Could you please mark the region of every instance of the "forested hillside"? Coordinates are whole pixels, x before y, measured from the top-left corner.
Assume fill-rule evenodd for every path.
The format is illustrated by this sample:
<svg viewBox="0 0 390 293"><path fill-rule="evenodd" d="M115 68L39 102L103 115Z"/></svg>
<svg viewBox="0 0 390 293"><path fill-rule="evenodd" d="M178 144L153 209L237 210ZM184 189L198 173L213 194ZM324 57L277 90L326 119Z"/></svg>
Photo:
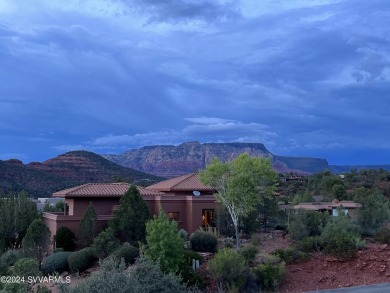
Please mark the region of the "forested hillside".
<svg viewBox="0 0 390 293"><path fill-rule="evenodd" d="M15 192L19 192L23 190L28 192L30 196L37 197L45 197L49 196L54 192L77 185L94 182L111 182L120 181L133 182L139 185L148 185L161 180L161 178L153 175L148 174L118 165L91 152L83 151L74 151L66 153L42 163L36 162L25 165L20 161L16 160L0 161L0 190L6 193L11 191Z"/></svg>

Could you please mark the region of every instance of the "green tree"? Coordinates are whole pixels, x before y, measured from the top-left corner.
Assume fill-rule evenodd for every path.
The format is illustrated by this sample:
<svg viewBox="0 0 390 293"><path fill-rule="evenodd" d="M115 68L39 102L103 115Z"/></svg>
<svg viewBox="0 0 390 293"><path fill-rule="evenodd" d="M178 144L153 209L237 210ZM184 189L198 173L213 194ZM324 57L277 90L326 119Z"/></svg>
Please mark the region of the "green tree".
<svg viewBox="0 0 390 293"><path fill-rule="evenodd" d="M331 174L325 173L321 180L321 190L326 194L332 194L332 189L334 185L344 185L344 183L342 179L339 176Z"/></svg>
<svg viewBox="0 0 390 293"><path fill-rule="evenodd" d="M165 213L161 209L158 216L146 223L146 239L147 243L143 248L143 253L146 258L159 263L163 271L167 273L168 272L178 273L186 264L184 253L184 242L178 232L177 224L175 221L171 221Z"/></svg>
<svg viewBox="0 0 390 293"><path fill-rule="evenodd" d="M239 227L240 219L256 209L256 206L260 203L262 196L270 196L275 191L277 179L277 174L272 168L270 159L260 158L251 158L248 154L244 153L231 162L223 163L217 158L213 160L211 164L207 165L205 170L200 171L200 177L202 182L216 189L217 193L215 195L217 201L226 207L231 217L235 229L237 250L240 248Z"/></svg>
<svg viewBox="0 0 390 293"><path fill-rule="evenodd" d="M260 217L265 233L267 230L267 226L271 220L275 220L278 214L279 209L278 208L277 200L276 199L272 193L267 193L260 197L259 210Z"/></svg>
<svg viewBox="0 0 390 293"><path fill-rule="evenodd" d="M120 200L120 204L118 210L115 212L114 217L110 222L109 225L114 230L116 235L124 242L128 241L134 244L140 241L144 241L146 233L146 222L151 218L149 209L146 203L140 194L136 186L132 184L129 190L125 194Z"/></svg>
<svg viewBox="0 0 390 293"><path fill-rule="evenodd" d="M227 237L233 237L235 234L235 229L230 215L226 207L222 205L218 205L216 209L216 224L219 234L224 236Z"/></svg>
<svg viewBox="0 0 390 293"><path fill-rule="evenodd" d="M46 200L43 208L43 212L63 212L64 210L65 205L63 200L58 201L55 205L50 204L50 202Z"/></svg>
<svg viewBox="0 0 390 293"><path fill-rule="evenodd" d="M96 225L97 215L93 207L92 203L91 201L83 217L80 222L79 229L77 233L77 237L80 244L84 246L90 246L92 243L96 235Z"/></svg>
<svg viewBox="0 0 390 293"><path fill-rule="evenodd" d="M375 190L372 192L365 191L364 189L359 189L356 193L354 200L357 202L362 204L362 206L358 211L358 222L360 229L363 234L371 235L371 236L375 235L385 222L389 221L390 215L389 200L382 195L379 190Z"/></svg>
<svg viewBox="0 0 390 293"><path fill-rule="evenodd" d="M38 216L36 204L30 200L27 193L21 192L22 193L4 195L4 197L0 197L0 251L6 248L16 248L20 245L28 227Z"/></svg>
<svg viewBox="0 0 390 293"><path fill-rule="evenodd" d="M47 254L50 242L50 231L46 226L42 219L36 219L30 225L27 230L26 236L24 237L22 246L23 248L23 252L26 256L34 258L39 261L39 269L44 256Z"/></svg>
<svg viewBox="0 0 390 293"><path fill-rule="evenodd" d="M298 193L294 195L293 199L293 203L296 204L302 203L305 202L312 202L314 201L313 196L307 191L303 191L305 192L298 192Z"/></svg>
<svg viewBox="0 0 390 293"><path fill-rule="evenodd" d="M115 237L113 229L110 227L100 233L93 241L92 247L97 257L101 258L105 258L119 246L119 240Z"/></svg>
<svg viewBox="0 0 390 293"><path fill-rule="evenodd" d="M290 223L288 228L289 232L293 239L300 240L306 237L313 236L319 236L321 233L321 231L326 224L330 216L327 214L317 211L309 211L301 209L297 210L293 210L292 213Z"/></svg>
<svg viewBox="0 0 390 293"><path fill-rule="evenodd" d="M345 188L344 184L336 184L332 186L332 196L337 199L340 200L344 200L348 199L348 195Z"/></svg>
<svg viewBox="0 0 390 293"><path fill-rule="evenodd" d="M73 251L75 247L75 245L74 241L76 237L72 231L69 228L65 227L60 227L57 231L55 236L56 248L63 248L64 251Z"/></svg>

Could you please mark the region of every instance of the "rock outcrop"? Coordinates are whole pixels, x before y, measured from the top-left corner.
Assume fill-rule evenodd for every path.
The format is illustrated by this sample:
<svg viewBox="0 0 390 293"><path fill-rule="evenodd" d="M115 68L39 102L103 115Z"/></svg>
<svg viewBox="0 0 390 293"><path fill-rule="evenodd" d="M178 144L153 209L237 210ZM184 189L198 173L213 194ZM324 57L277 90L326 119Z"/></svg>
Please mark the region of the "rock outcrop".
<svg viewBox="0 0 390 293"><path fill-rule="evenodd" d="M224 162L231 160L245 152L254 157L268 157L272 159L274 169L281 173L295 172L302 174L308 174L314 171L326 169L327 164L326 160L318 159L304 158L304 162L299 165L299 158L274 156L262 143L211 143L187 142L177 146L167 145L147 146L125 152L119 155L101 155L104 157L120 165L163 177L173 177L194 172L204 168L212 159L217 157Z"/></svg>

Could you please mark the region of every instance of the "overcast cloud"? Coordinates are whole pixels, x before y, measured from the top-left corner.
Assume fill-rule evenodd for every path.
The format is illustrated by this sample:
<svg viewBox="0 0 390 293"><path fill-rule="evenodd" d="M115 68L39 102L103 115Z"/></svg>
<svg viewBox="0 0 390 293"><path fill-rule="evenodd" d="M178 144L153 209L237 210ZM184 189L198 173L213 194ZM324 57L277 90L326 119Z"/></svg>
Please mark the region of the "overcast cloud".
<svg viewBox="0 0 390 293"><path fill-rule="evenodd" d="M85 149L100 153L119 153L132 148L156 144L179 144L186 141L215 142L262 142L271 152L281 155L325 157L333 164L367 164L390 163L390 32L390 2L386 0L212 0L121 0L73 0L63 1L41 0L30 1L0 0L0 159L15 157L27 162L45 160L68 150Z"/></svg>

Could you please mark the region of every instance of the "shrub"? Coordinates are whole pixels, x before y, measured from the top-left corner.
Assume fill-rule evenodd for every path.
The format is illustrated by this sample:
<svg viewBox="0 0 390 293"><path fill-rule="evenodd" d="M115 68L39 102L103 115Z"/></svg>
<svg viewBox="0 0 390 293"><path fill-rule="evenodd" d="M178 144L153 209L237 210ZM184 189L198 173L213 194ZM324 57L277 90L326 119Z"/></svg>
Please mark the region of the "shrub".
<svg viewBox="0 0 390 293"><path fill-rule="evenodd" d="M361 237L356 237L355 240L355 245L357 249L358 250L362 250L367 248L365 240L360 238Z"/></svg>
<svg viewBox="0 0 390 293"><path fill-rule="evenodd" d="M327 223L322 232L321 237L323 242L325 252L336 256L342 258L351 258L355 256L358 247L362 245L361 239L356 226L352 222L349 217L340 212L339 212L337 217L333 217L331 221Z"/></svg>
<svg viewBox="0 0 390 293"><path fill-rule="evenodd" d="M318 236L314 236L316 237L307 237L297 242L296 247L297 245L298 250L305 252L309 252L320 251L324 249L324 237Z"/></svg>
<svg viewBox="0 0 390 293"><path fill-rule="evenodd" d="M47 287L38 285L35 292L33 293L51 293L53 292L49 289Z"/></svg>
<svg viewBox="0 0 390 293"><path fill-rule="evenodd" d="M339 212L337 217L332 217L332 220L328 222L322 230L321 235L323 237L324 241L329 238L330 238L334 235L339 234L343 234L347 235L358 236L360 235L358 230L356 226L347 215L346 216L343 212Z"/></svg>
<svg viewBox="0 0 390 293"><path fill-rule="evenodd" d="M259 234L252 234L251 237L251 241L252 245L256 246L260 245L261 241L261 235Z"/></svg>
<svg viewBox="0 0 390 293"><path fill-rule="evenodd" d="M96 256L100 258L105 258L119 246L119 240L114 236L114 232L113 228L107 228L107 229L101 232L93 241L92 247Z"/></svg>
<svg viewBox="0 0 390 293"><path fill-rule="evenodd" d="M6 275L9 267L14 265L17 260L19 257L19 252L16 250L9 250L0 255L0 276L2 275Z"/></svg>
<svg viewBox="0 0 390 293"><path fill-rule="evenodd" d="M198 288L200 288L204 287L205 283L203 278L197 271L193 271L191 266L187 265L188 264L183 264L182 268L180 270L179 276L184 284L187 284L187 286L194 286ZM192 262L191 260L191 264L192 266Z"/></svg>
<svg viewBox="0 0 390 293"><path fill-rule="evenodd" d="M55 238L57 248L63 248L64 251L73 251L75 247L75 236L74 234L69 228L65 227L61 227L57 230Z"/></svg>
<svg viewBox="0 0 390 293"><path fill-rule="evenodd" d="M185 249L184 251L184 255L186 262L184 263L180 269L180 273L179 274L185 284L192 286L196 286L199 288L204 287L204 281L202 277L197 272L192 270L193 260L198 260L200 265L201 264L203 260L201 256L197 253L194 251L189 249Z"/></svg>
<svg viewBox="0 0 390 293"><path fill-rule="evenodd" d="M5 283L4 286L3 290L0 291L2 293L28 293L30 288L29 288L28 284L20 283ZM1 285L0 287L1 289Z"/></svg>
<svg viewBox="0 0 390 293"><path fill-rule="evenodd" d="M62 292L67 293L100 293L123 292L150 292L173 293L179 293L190 292L185 285L181 284L180 280L175 274L164 274L161 270L159 266L142 258L137 259L135 266L132 266L130 270L125 270L126 266L122 262L110 257L102 262L101 269L90 277L80 281L74 286L65 285L62 289Z"/></svg>
<svg viewBox="0 0 390 293"><path fill-rule="evenodd" d="M245 274L246 268L244 259L237 251L225 248L216 253L213 259L209 261L209 270L210 272L217 282L221 290L223 287L232 288L241 288L245 283Z"/></svg>
<svg viewBox="0 0 390 293"><path fill-rule="evenodd" d="M220 240L223 247L226 248L232 248L234 246L235 242L233 238L234 237L228 237L224 238Z"/></svg>
<svg viewBox="0 0 390 293"><path fill-rule="evenodd" d="M239 252L243 257L245 261L246 264L252 264L255 258L257 253L258 253L258 248L254 246L245 246L247 247L242 247Z"/></svg>
<svg viewBox="0 0 390 293"><path fill-rule="evenodd" d="M315 236L320 235L323 227L327 222L329 216L318 211L296 210L292 216L288 230L291 236L295 240L300 240L306 237Z"/></svg>
<svg viewBox="0 0 390 293"><path fill-rule="evenodd" d="M22 258L17 261L14 266L13 271L14 275L16 275L22 277L28 278L28 276L40 276L41 274L40 270L39 269L39 263L36 259L30 258Z"/></svg>
<svg viewBox="0 0 390 293"><path fill-rule="evenodd" d="M356 237L350 236L351 235L340 234L336 234L331 237L326 239L325 246L325 252L344 259L354 258L357 252Z"/></svg>
<svg viewBox="0 0 390 293"><path fill-rule="evenodd" d="M199 254L192 250L190 250L186 249L185 251L184 249L184 253L186 260L187 264L191 266L192 266L192 261L193 259L197 260L201 263L203 259L202 258Z"/></svg>
<svg viewBox="0 0 390 293"><path fill-rule="evenodd" d="M62 252L65 250L62 248L55 248L52 252L53 253Z"/></svg>
<svg viewBox="0 0 390 293"><path fill-rule="evenodd" d="M214 253L217 251L218 241L216 236L210 233L201 231L197 231L193 233L192 233L190 237L191 247L194 250L200 252L209 252Z"/></svg>
<svg viewBox="0 0 390 293"><path fill-rule="evenodd" d="M185 241L189 240L188 239L188 232L186 230L182 229L181 228L178 232L181 238Z"/></svg>
<svg viewBox="0 0 390 293"><path fill-rule="evenodd" d="M293 263L297 262L301 260L306 260L308 257L307 253L303 252L298 249L294 247L290 248L288 248L284 250L282 249L278 249L271 253L276 256L277 256L283 261L286 263Z"/></svg>
<svg viewBox="0 0 390 293"><path fill-rule="evenodd" d="M5 275L6 275L8 271L8 267L5 262L6 261L3 261L0 257L0 276ZM0 291L1 289L1 283L0 285Z"/></svg>
<svg viewBox="0 0 390 293"><path fill-rule="evenodd" d="M59 252L52 254L45 259L44 260L42 264L42 270L44 274L51 274L56 272L60 273L65 270L68 266L68 258L72 252Z"/></svg>
<svg viewBox="0 0 390 293"><path fill-rule="evenodd" d="M3 262L7 267L12 266L13 266L18 259L19 257L19 252L18 250L14 250L10 249L12 250L8 250L1 255L0 258L0 262Z"/></svg>
<svg viewBox="0 0 390 293"><path fill-rule="evenodd" d="M285 263L281 261L278 257L274 256L270 256L266 258L265 262L254 269L253 272L257 281L261 286L265 290L270 290L275 291L278 287L283 281L285 276Z"/></svg>
<svg viewBox="0 0 390 293"><path fill-rule="evenodd" d="M125 262L127 265L132 264L134 263L136 259L139 255L139 250L133 246L128 243L124 243L124 244L117 248L117 249L113 251L112 256L113 256L119 260L123 258Z"/></svg>
<svg viewBox="0 0 390 293"><path fill-rule="evenodd" d="M92 247L88 247L75 252L73 252L69 255L68 260L69 267L72 272L81 272L88 268L95 259Z"/></svg>
<svg viewBox="0 0 390 293"><path fill-rule="evenodd" d="M375 240L381 243L390 244L390 228L386 226L382 226L384 227L381 227L375 236Z"/></svg>

